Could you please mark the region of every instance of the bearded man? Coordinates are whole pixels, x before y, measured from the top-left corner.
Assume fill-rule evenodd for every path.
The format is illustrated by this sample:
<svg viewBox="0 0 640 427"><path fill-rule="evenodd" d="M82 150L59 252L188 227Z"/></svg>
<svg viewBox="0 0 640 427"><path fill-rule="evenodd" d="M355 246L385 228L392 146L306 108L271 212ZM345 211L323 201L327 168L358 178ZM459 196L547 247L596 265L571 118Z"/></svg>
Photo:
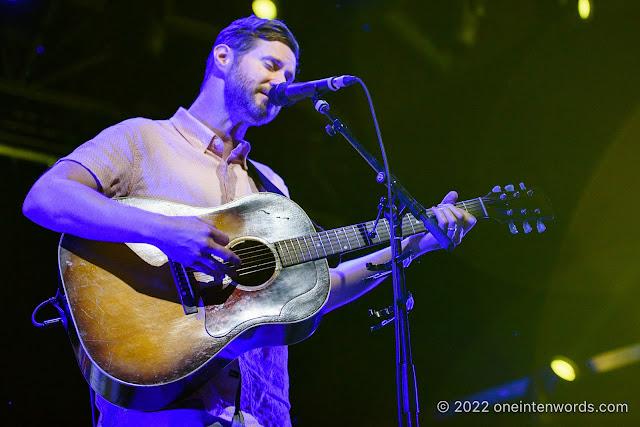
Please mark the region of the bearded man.
<svg viewBox="0 0 640 427"><path fill-rule="evenodd" d="M60 160L35 183L24 202L23 211L28 218L49 229L96 241L146 243L158 247L169 259L214 277L224 274L232 276L242 260L228 247L229 237L210 220L195 216L169 216L144 210L114 201L113 197L147 197L199 207L219 206L250 194L266 190L267 185L249 172L248 155L252 146L244 138L248 127L265 125L276 117L280 108L269 102L268 92L279 83L294 82L299 56L299 44L283 22L252 17L236 20L219 33L208 59L204 80L198 97L188 109L180 108L169 120L129 119L108 128ZM241 355L189 396L160 411L146 412L123 409L98 396L96 403L100 412L100 426L154 425L205 426L216 425L290 425L287 362L287 346L254 348ZM340 264L331 271L330 294L323 310L328 312L362 295L381 281L362 281L372 275L365 263L382 264L391 258L387 248ZM457 195L452 191L434 211L440 226L457 245L475 223L474 216L453 206ZM429 233L412 236L403 241L403 251L411 250L414 257L440 247ZM270 168L253 160L254 167L283 194L289 196L284 181Z"/></svg>

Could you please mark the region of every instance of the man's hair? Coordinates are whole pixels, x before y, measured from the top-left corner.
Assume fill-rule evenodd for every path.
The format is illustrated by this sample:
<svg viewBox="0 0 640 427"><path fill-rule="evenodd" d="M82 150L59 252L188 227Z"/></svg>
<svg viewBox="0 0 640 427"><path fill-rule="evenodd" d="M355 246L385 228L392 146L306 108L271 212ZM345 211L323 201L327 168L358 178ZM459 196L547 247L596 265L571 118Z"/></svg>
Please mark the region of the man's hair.
<svg viewBox="0 0 640 427"><path fill-rule="evenodd" d="M214 66L214 50L217 45L224 44L232 48L235 54L235 59L238 60L247 52L253 48L257 39L261 39L267 41L277 41L283 43L291 49L295 56L297 62L299 58L299 45L293 34L283 22L275 19L272 20L260 18L253 15L248 17L239 19L234 21L219 33L207 61L204 79L203 86L213 72Z"/></svg>

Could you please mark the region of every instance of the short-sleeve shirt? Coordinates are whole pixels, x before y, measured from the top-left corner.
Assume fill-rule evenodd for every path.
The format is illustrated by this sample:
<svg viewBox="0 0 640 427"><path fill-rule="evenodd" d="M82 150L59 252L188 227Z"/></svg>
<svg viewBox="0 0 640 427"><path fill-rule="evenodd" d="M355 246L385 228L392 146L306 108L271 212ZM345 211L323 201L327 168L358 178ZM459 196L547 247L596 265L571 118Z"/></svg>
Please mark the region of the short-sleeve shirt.
<svg viewBox="0 0 640 427"><path fill-rule="evenodd" d="M214 207L259 191L259 186L248 173L247 156L251 148L248 141L239 141L226 160L222 158L223 142L212 130L181 107L169 120L153 120L142 118L129 119L108 128L59 161L73 161L83 166L94 176L102 193L109 197L151 197L201 207ZM241 407L247 425L290 425L289 382L287 368L288 353L286 346L257 348L241 355L237 360L194 393L192 397L202 399L208 415L229 421L234 413L238 379L234 372L239 370L241 378ZM98 397L102 425L127 425L135 420L143 421L145 414L117 407ZM265 165L252 161L260 171L288 197L288 190L281 178ZM169 411L165 411L168 420L172 415Z"/></svg>

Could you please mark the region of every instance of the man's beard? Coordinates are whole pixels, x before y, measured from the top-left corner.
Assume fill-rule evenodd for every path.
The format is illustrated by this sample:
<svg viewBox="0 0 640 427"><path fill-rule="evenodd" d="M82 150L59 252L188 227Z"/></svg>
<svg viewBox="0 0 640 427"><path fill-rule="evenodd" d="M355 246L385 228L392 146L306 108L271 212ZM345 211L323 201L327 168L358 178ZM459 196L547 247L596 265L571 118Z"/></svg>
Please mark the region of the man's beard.
<svg viewBox="0 0 640 427"><path fill-rule="evenodd" d="M278 111L275 106L267 102L259 105L256 101L256 88L254 84L244 72L237 65L235 61L230 69L230 73L224 88L225 107L230 114L232 120L237 120L245 122L252 126L261 126L271 121L276 116Z"/></svg>

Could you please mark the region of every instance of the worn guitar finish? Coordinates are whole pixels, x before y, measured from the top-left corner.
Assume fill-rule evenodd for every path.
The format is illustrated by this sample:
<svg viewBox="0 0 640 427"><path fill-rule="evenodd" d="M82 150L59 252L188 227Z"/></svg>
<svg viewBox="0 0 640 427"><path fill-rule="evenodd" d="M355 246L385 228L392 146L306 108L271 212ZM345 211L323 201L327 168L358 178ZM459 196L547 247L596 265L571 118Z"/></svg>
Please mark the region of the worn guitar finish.
<svg viewBox="0 0 640 427"><path fill-rule="evenodd" d="M311 221L299 206L287 198L270 193L258 193L216 208L198 208L154 199L126 198L118 201L145 210L170 215L192 215L209 219L232 239L229 246L242 260L237 279L215 278L191 270L171 261L156 247L145 244L128 244L91 241L64 234L59 247L59 268L63 290L67 301L65 323L81 370L92 388L105 399L121 407L146 411L162 409L192 392L244 352L254 348L295 343L311 335L319 324L323 306L328 299L330 277L326 256L389 242L389 227L385 219L316 233ZM479 218L493 217L508 224L514 233L514 220L528 226L528 221L538 221L538 231L543 231L541 220L553 219L545 198L531 190L521 195L510 186L504 193L498 186L487 196L455 204ZM424 225L408 214L403 221L403 236L425 231Z"/></svg>
<svg viewBox="0 0 640 427"><path fill-rule="evenodd" d="M320 311L329 295L329 275L327 262L323 259L295 265L277 272L274 280L261 291L244 291L237 288L225 303L205 309L201 306L197 314L186 315L180 302L169 263L154 267L124 244L89 241L63 234L59 250L59 266L73 327L68 327L75 353L84 375L96 392L118 406L141 410L153 410L165 407L184 394L193 390L245 351L266 345L279 345L295 343L311 335L320 321ZM263 241L272 242L315 232L313 225L300 207L286 198L268 193L262 193L213 209L193 208L150 199L126 199L127 203L149 210L174 215L198 215L210 219L233 240L240 236L259 236ZM204 319L219 335L214 339L207 332ZM236 326L221 328L219 324Z"/></svg>

